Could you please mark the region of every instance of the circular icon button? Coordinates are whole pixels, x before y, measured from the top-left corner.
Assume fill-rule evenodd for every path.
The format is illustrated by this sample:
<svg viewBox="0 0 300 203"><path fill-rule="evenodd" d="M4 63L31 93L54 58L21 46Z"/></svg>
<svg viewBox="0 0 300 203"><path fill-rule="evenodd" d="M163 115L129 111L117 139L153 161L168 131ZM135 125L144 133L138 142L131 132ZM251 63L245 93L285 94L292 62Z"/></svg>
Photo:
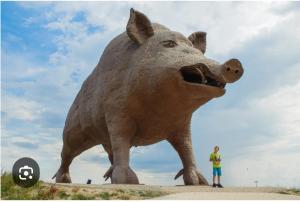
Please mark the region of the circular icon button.
<svg viewBox="0 0 300 203"><path fill-rule="evenodd" d="M40 175L40 171L39 166L36 161L31 158L25 157L23 157L15 162L13 166L12 173L13 179L16 184L22 187L30 187L36 184L39 179Z"/></svg>

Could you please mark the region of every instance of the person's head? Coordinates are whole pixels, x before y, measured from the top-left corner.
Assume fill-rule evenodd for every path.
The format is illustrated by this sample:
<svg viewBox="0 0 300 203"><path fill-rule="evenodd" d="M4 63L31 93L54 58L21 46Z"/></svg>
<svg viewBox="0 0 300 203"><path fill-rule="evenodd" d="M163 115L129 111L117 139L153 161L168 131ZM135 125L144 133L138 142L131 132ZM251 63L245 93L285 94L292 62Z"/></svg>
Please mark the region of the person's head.
<svg viewBox="0 0 300 203"><path fill-rule="evenodd" d="M214 152L217 153L219 150L219 146L215 146L214 148Z"/></svg>

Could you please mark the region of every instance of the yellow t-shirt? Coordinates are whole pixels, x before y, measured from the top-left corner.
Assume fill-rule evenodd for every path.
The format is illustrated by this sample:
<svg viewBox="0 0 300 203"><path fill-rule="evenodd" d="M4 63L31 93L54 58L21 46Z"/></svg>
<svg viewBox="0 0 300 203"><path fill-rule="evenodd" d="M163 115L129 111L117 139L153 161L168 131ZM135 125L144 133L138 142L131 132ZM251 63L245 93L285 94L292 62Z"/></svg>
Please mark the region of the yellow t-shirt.
<svg viewBox="0 0 300 203"><path fill-rule="evenodd" d="M220 168L221 167L220 158L221 160L221 155L218 153L211 153L210 157L210 161L211 159L213 163L213 168Z"/></svg>

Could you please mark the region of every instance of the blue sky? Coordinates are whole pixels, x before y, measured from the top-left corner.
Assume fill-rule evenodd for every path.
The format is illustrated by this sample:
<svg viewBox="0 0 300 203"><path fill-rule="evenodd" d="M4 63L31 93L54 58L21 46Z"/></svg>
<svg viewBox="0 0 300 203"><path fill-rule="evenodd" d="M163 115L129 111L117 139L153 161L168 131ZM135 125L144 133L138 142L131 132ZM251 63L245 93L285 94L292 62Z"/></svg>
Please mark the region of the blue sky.
<svg viewBox="0 0 300 203"><path fill-rule="evenodd" d="M208 157L214 145L219 144L223 158L224 185L243 186L253 186L256 179L262 185L300 187L300 129L299 125L300 119L300 57L300 2L252 2L104 2L1 2L1 94L2 98L1 119L1 168L8 171L17 159L24 156L31 156L37 160L41 168L41 178L48 182L59 166L62 143L61 137L66 115L83 81L96 65L104 48L113 37L124 31L131 7L143 12L154 22L158 22L187 36L196 31L202 30L208 32L206 56L222 62L234 57L242 61L245 71L243 78L235 84L228 85L226 94L222 97L209 102L194 113L192 121L192 135L194 151L199 168L210 181L211 175L211 167ZM132 149L131 158L131 166L137 173L142 183L171 185L182 184L182 179L174 181L173 177L181 167L181 163L176 153L168 143L162 142L154 145ZM84 182L91 177L95 183L103 183L102 175L110 166L102 147L98 146L86 151L74 160L71 167L71 175L74 182Z"/></svg>

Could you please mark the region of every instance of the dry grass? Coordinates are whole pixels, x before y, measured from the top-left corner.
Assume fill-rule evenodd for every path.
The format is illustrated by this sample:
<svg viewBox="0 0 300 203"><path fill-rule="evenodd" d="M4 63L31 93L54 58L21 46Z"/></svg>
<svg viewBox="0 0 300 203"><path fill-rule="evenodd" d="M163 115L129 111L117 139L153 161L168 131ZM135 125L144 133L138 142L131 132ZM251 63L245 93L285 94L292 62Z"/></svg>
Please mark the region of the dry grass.
<svg viewBox="0 0 300 203"><path fill-rule="evenodd" d="M298 188L291 188L293 189L288 189L280 191L277 193L291 195L296 195L300 196L300 189Z"/></svg>
<svg viewBox="0 0 300 203"><path fill-rule="evenodd" d="M40 181L32 187L28 188L24 188L20 187L13 182L11 174L4 172L1 176L1 199L12 200L102 200L139 200L152 198L168 194L166 192L158 191L137 191L129 189L108 189L82 188L78 186L70 187L65 187L60 185L52 184L47 184Z"/></svg>

